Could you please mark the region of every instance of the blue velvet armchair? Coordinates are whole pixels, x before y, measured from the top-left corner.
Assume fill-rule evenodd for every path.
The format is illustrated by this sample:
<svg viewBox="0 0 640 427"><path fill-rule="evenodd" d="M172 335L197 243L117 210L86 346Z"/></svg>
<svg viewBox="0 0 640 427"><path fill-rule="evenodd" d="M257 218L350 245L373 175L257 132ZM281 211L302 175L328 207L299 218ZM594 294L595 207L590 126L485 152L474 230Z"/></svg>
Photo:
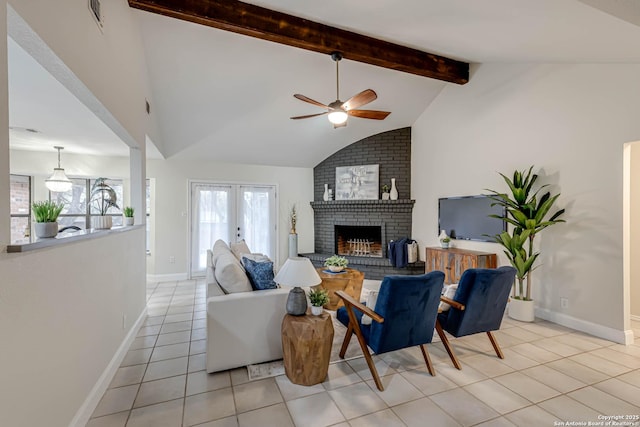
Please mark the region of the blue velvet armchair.
<svg viewBox="0 0 640 427"><path fill-rule="evenodd" d="M500 328L510 291L515 279L516 271L513 267L502 267L495 269L468 269L462 275L455 294L452 300L441 296L442 301L451 305L451 309L438 314L436 325L436 329L455 367L462 369L444 332L445 331L455 337L459 337L486 332L498 357L502 359L504 356L497 341L491 332Z"/></svg>
<svg viewBox="0 0 640 427"><path fill-rule="evenodd" d="M382 281L374 310L360 303L341 290L335 293L344 301L345 306L337 310L337 319L348 328L339 355L343 358L352 335L356 335L367 363L379 391L384 389L367 346L376 354L384 353L408 347L420 346L430 375L436 375L427 350L424 345L432 341L439 302L444 280L444 273L435 271L424 275L404 276L387 276ZM373 319L370 325L361 324L364 313Z"/></svg>

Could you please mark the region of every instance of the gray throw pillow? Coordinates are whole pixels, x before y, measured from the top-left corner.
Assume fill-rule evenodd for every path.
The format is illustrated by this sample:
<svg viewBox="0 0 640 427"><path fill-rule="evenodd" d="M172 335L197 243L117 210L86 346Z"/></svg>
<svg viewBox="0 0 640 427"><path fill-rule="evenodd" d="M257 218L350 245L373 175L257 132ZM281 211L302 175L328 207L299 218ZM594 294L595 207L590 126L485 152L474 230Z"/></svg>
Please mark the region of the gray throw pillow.
<svg viewBox="0 0 640 427"><path fill-rule="evenodd" d="M240 263L231 252L218 256L215 268L215 277L218 283L225 293L248 292L253 290L249 280L243 268Z"/></svg>

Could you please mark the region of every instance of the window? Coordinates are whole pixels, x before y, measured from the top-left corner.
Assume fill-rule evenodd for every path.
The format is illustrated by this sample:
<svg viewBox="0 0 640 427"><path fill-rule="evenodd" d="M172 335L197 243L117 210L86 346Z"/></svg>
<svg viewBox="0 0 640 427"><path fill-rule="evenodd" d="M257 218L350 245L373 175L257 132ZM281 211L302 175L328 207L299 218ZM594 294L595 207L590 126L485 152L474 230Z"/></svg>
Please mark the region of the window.
<svg viewBox="0 0 640 427"><path fill-rule="evenodd" d="M10 174L10 218L11 222L10 227L10 236L11 242L21 241L30 235L31 178L30 176L16 175Z"/></svg>
<svg viewBox="0 0 640 427"><path fill-rule="evenodd" d="M69 191L62 193L50 193L51 199L64 204L64 207L58 219L59 227L75 226L81 229L88 229L92 227L91 222L91 216L99 216L99 212L96 207L87 204L95 179L85 179L71 178L73 185ZM105 182L113 188L116 193L119 208L110 207L106 214L113 217L113 226L123 226L122 212L123 194L123 185L122 180L106 180Z"/></svg>

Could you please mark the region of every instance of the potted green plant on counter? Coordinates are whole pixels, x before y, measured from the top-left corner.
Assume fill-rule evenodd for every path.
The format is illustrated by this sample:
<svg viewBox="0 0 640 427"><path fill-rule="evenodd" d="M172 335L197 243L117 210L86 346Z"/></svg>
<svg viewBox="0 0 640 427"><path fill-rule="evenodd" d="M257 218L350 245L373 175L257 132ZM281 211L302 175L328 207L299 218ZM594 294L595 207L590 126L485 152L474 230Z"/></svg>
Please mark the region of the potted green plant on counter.
<svg viewBox="0 0 640 427"><path fill-rule="evenodd" d="M93 217L93 228L98 229L110 229L112 226L112 217L107 214L109 208L114 207L118 209L116 192L111 186L106 183L107 178L97 178L91 189L90 202L93 208L97 210L100 216Z"/></svg>
<svg viewBox="0 0 640 427"><path fill-rule="evenodd" d="M325 260L324 264L330 271L335 273L343 271L348 265L348 260L344 257L339 256L337 255L333 255Z"/></svg>
<svg viewBox="0 0 640 427"><path fill-rule="evenodd" d="M509 316L517 320L526 321L534 321L534 305L531 295L532 290L531 273L536 268L534 264L540 253L534 251L534 239L537 233L550 226L565 221L559 217L566 211L562 208L551 215L551 210L560 194L552 195L548 191L538 198L539 193L549 185L542 185L536 190L532 189L539 175L532 173L533 165L526 171L514 171L512 180L500 173L509 188L510 194L490 190L489 197L495 202L492 204L504 207L506 212L506 217L495 215L490 216L506 221L512 228L511 234L504 232L494 238L506 249L505 253L513 266L517 271L518 287L514 282L514 288L509 308Z"/></svg>
<svg viewBox="0 0 640 427"><path fill-rule="evenodd" d="M60 204L52 201L37 201L32 204L32 209L34 214L35 224L35 229L36 237L41 238L50 238L55 237L58 233L58 226L57 219L64 206L61 202Z"/></svg>
<svg viewBox="0 0 640 427"><path fill-rule="evenodd" d="M125 222L124 226L130 226L134 225L134 215L135 209L132 207L126 206L128 207L124 207L123 212Z"/></svg>
<svg viewBox="0 0 640 427"><path fill-rule="evenodd" d="M323 306L329 302L329 299L327 291L321 288L310 290L309 294L309 298L311 305L311 313L314 315L318 315L322 314L323 310Z"/></svg>

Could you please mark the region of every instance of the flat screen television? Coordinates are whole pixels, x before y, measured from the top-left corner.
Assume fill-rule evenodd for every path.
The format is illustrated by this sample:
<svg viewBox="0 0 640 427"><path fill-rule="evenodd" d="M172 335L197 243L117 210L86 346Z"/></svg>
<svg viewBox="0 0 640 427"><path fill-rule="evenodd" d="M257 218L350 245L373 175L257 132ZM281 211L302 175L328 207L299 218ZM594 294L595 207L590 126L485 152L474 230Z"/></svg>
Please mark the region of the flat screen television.
<svg viewBox="0 0 640 427"><path fill-rule="evenodd" d="M480 241L495 241L493 236L507 230L505 221L488 216L494 214L505 218L505 209L500 206L490 206L493 202L489 197L480 195L478 196L453 197L439 198L439 223L438 234L442 229L452 238L458 239Z"/></svg>

